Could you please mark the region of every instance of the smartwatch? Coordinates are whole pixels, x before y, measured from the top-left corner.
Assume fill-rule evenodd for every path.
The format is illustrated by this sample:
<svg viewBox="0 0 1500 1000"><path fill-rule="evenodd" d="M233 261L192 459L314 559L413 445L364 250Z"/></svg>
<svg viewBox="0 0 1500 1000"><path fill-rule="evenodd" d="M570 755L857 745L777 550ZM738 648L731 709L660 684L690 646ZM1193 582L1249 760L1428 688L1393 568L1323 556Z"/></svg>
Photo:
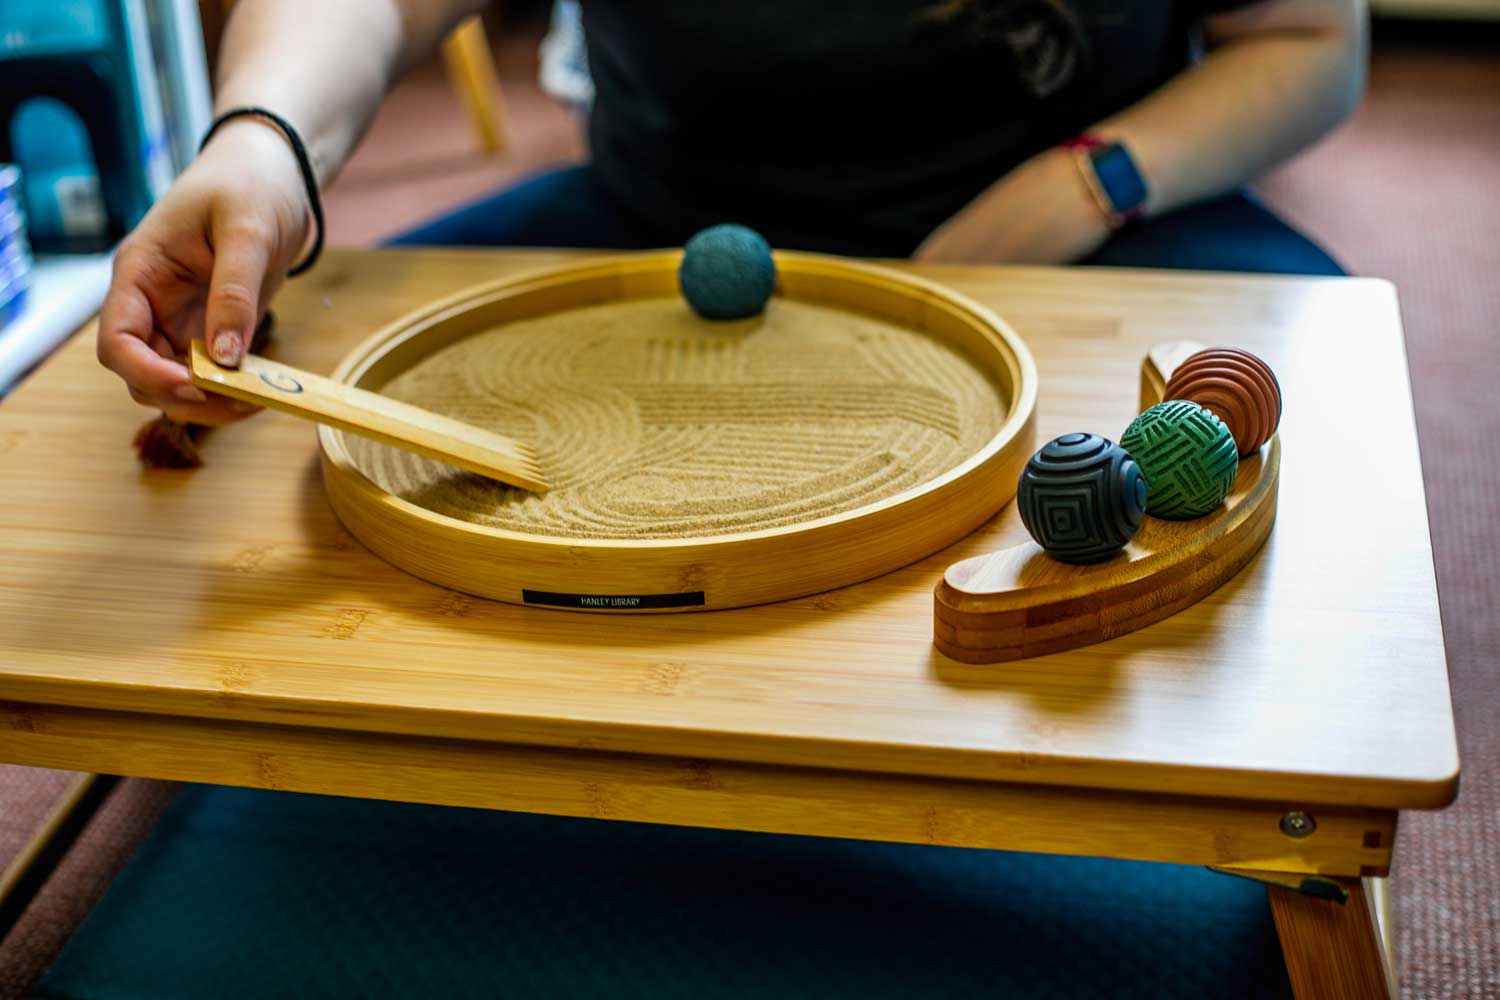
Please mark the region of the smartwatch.
<svg viewBox="0 0 1500 1000"><path fill-rule="evenodd" d="M1112 229L1118 229L1140 219L1149 194L1148 185L1128 150L1121 142L1104 140L1088 133L1060 144L1060 148L1070 151L1074 156L1084 183Z"/></svg>

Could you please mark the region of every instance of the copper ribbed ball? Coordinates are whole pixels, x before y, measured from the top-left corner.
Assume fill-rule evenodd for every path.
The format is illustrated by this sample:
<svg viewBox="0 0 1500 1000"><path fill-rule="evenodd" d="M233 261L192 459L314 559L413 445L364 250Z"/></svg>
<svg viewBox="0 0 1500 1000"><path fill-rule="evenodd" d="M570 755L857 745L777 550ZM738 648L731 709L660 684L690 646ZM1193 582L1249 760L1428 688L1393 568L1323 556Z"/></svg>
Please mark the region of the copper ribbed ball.
<svg viewBox="0 0 1500 1000"><path fill-rule="evenodd" d="M1247 351L1230 348L1210 348L1192 355L1174 370L1163 394L1166 400L1183 399L1197 403L1220 418L1232 434L1241 457L1249 456L1270 438L1278 426L1282 408L1280 386L1273 371L1264 361Z"/></svg>

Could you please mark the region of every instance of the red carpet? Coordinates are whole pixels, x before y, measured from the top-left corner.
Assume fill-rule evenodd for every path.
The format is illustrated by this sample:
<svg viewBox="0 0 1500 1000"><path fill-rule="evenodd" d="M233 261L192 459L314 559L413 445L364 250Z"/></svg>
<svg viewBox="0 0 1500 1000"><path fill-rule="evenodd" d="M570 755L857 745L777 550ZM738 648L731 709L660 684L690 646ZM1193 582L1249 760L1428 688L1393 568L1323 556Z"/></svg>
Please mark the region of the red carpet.
<svg viewBox="0 0 1500 1000"><path fill-rule="evenodd" d="M1348 127L1262 185L1268 199L1322 241L1350 271L1393 280L1402 302L1463 768L1460 798L1447 812L1406 814L1399 829L1393 885L1405 995L1412 997L1500 997L1500 721L1500 403L1496 397L1500 366L1496 335L1500 309L1500 50L1386 43L1373 63L1369 98Z"/></svg>

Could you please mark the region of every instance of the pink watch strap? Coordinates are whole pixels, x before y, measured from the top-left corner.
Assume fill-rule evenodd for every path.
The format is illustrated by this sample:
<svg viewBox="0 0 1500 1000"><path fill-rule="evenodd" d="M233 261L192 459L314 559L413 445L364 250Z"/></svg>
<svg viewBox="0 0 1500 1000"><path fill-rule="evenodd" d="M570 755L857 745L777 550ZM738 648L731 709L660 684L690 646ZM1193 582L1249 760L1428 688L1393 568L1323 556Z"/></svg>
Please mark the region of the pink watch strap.
<svg viewBox="0 0 1500 1000"><path fill-rule="evenodd" d="M1091 150L1107 144L1101 138L1090 133L1084 133L1059 143L1059 148L1070 150Z"/></svg>

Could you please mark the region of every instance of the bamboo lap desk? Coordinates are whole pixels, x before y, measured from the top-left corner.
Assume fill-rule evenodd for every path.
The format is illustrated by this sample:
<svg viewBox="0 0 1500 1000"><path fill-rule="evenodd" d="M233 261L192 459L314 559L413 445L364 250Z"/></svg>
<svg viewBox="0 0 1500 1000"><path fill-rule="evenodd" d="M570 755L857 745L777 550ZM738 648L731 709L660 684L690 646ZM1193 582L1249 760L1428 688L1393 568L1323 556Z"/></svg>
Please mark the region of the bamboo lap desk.
<svg viewBox="0 0 1500 1000"><path fill-rule="evenodd" d="M1225 587L1169 619L1096 646L993 666L958 664L933 650L932 589L948 564L1020 541L1002 518L928 559L861 585L779 604L689 615L600 617L484 601L420 581L375 558L341 529L323 494L314 429L275 413L210 435L200 471L142 473L129 443L146 416L95 361L91 333L80 336L0 406L0 760L38 766L546 813L1214 865L1294 884L1307 874L1329 875L1352 894L1343 907L1276 886L1269 890L1299 996L1386 995L1385 951L1369 877L1388 873L1398 810L1445 807L1456 793L1458 763L1417 446L1396 301L1390 286L1373 280L1181 275L1129 271L914 267L996 310L1026 339L1039 368L1038 440L1081 428L1116 437L1135 412L1139 362L1151 344L1188 339L1247 347L1275 367L1287 396L1277 525L1264 549ZM489 279L574 258L537 252L338 252L280 296L275 359L326 373L367 333L433 300Z"/></svg>

